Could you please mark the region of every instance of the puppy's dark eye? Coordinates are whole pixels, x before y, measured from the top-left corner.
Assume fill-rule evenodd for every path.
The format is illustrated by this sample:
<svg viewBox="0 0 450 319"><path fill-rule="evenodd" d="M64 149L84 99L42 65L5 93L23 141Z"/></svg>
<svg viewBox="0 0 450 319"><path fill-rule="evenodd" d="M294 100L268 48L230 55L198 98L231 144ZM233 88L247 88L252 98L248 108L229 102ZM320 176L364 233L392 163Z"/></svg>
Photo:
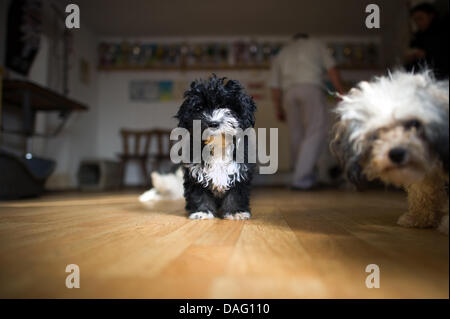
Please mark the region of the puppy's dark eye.
<svg viewBox="0 0 450 319"><path fill-rule="evenodd" d="M405 129L410 129L415 128L417 129L421 127L422 125L422 124L419 120L415 119L413 119L404 123L404 124Z"/></svg>

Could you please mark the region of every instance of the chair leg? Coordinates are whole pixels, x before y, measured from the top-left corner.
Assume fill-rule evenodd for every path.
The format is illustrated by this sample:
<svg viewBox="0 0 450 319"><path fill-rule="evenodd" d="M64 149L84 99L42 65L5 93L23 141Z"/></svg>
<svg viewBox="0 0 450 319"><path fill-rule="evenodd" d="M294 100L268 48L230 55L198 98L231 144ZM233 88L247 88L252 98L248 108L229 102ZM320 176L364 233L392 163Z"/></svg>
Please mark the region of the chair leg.
<svg viewBox="0 0 450 319"><path fill-rule="evenodd" d="M120 163L120 189L123 189L125 185L124 177L125 179L125 173L126 161L123 161L123 159Z"/></svg>
<svg viewBox="0 0 450 319"><path fill-rule="evenodd" d="M144 187L148 187L151 186L150 177L148 173L147 165L146 164L146 160L141 160L141 166L144 177Z"/></svg>
<svg viewBox="0 0 450 319"><path fill-rule="evenodd" d="M160 161L159 159L155 159L154 161L154 165L153 169L156 171L159 171L160 167Z"/></svg>
<svg viewBox="0 0 450 319"><path fill-rule="evenodd" d="M151 172L159 172L160 167L160 163L158 159L153 159L152 161L151 168ZM151 177L150 179L150 183L153 188Z"/></svg>

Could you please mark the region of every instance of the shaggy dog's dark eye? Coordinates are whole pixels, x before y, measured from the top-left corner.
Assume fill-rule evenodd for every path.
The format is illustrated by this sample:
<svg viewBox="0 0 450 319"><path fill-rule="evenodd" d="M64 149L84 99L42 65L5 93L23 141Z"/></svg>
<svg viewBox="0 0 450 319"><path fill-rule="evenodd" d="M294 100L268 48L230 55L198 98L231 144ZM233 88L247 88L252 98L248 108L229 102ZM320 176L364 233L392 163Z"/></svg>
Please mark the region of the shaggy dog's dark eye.
<svg viewBox="0 0 450 319"><path fill-rule="evenodd" d="M419 120L415 119L413 119L404 123L404 124L405 129L410 129L415 128L417 129L421 127L422 125L422 124Z"/></svg>
<svg viewBox="0 0 450 319"><path fill-rule="evenodd" d="M373 141L377 139L378 139L379 135L378 131L377 131L370 133L367 137L367 138L369 141Z"/></svg>

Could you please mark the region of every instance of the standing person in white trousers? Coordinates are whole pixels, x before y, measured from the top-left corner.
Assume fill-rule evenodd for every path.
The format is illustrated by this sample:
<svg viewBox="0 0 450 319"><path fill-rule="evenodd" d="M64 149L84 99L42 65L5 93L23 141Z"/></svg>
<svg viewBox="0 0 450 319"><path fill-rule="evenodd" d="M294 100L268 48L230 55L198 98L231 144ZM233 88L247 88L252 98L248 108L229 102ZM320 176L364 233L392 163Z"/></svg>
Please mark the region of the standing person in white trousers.
<svg viewBox="0 0 450 319"><path fill-rule="evenodd" d="M307 190L313 188L317 183L314 169L320 154L327 132L323 77L326 71L337 92L342 94L344 90L334 60L326 46L319 39L312 39L302 33L294 37L294 41L283 48L275 58L272 66L270 84L272 91L272 95L277 117L281 121L287 121L291 136L290 141L291 161L294 167L294 171L291 185L292 189Z"/></svg>

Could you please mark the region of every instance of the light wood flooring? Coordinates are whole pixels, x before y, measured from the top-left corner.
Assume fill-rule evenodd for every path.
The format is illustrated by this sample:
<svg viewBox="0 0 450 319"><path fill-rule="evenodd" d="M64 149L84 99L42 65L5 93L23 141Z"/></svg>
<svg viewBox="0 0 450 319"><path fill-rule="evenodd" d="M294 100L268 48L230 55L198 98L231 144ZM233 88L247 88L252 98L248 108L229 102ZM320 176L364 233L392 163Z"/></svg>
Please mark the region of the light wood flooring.
<svg viewBox="0 0 450 319"><path fill-rule="evenodd" d="M330 190L302 193L279 188L261 188L254 190L252 198L253 219L247 221L209 220L190 220L186 218L182 202L164 203L156 207L146 207L137 201L138 193L71 194L47 196L39 199L8 202L0 202L0 298L449 298L449 238L433 229L407 229L396 225L396 220L406 209L405 195L400 192L371 191L363 193ZM77 264L80 269L80 288L67 289L65 285L67 264ZM368 264L377 264L380 270L380 288L367 288L365 282L368 275L365 271Z"/></svg>

